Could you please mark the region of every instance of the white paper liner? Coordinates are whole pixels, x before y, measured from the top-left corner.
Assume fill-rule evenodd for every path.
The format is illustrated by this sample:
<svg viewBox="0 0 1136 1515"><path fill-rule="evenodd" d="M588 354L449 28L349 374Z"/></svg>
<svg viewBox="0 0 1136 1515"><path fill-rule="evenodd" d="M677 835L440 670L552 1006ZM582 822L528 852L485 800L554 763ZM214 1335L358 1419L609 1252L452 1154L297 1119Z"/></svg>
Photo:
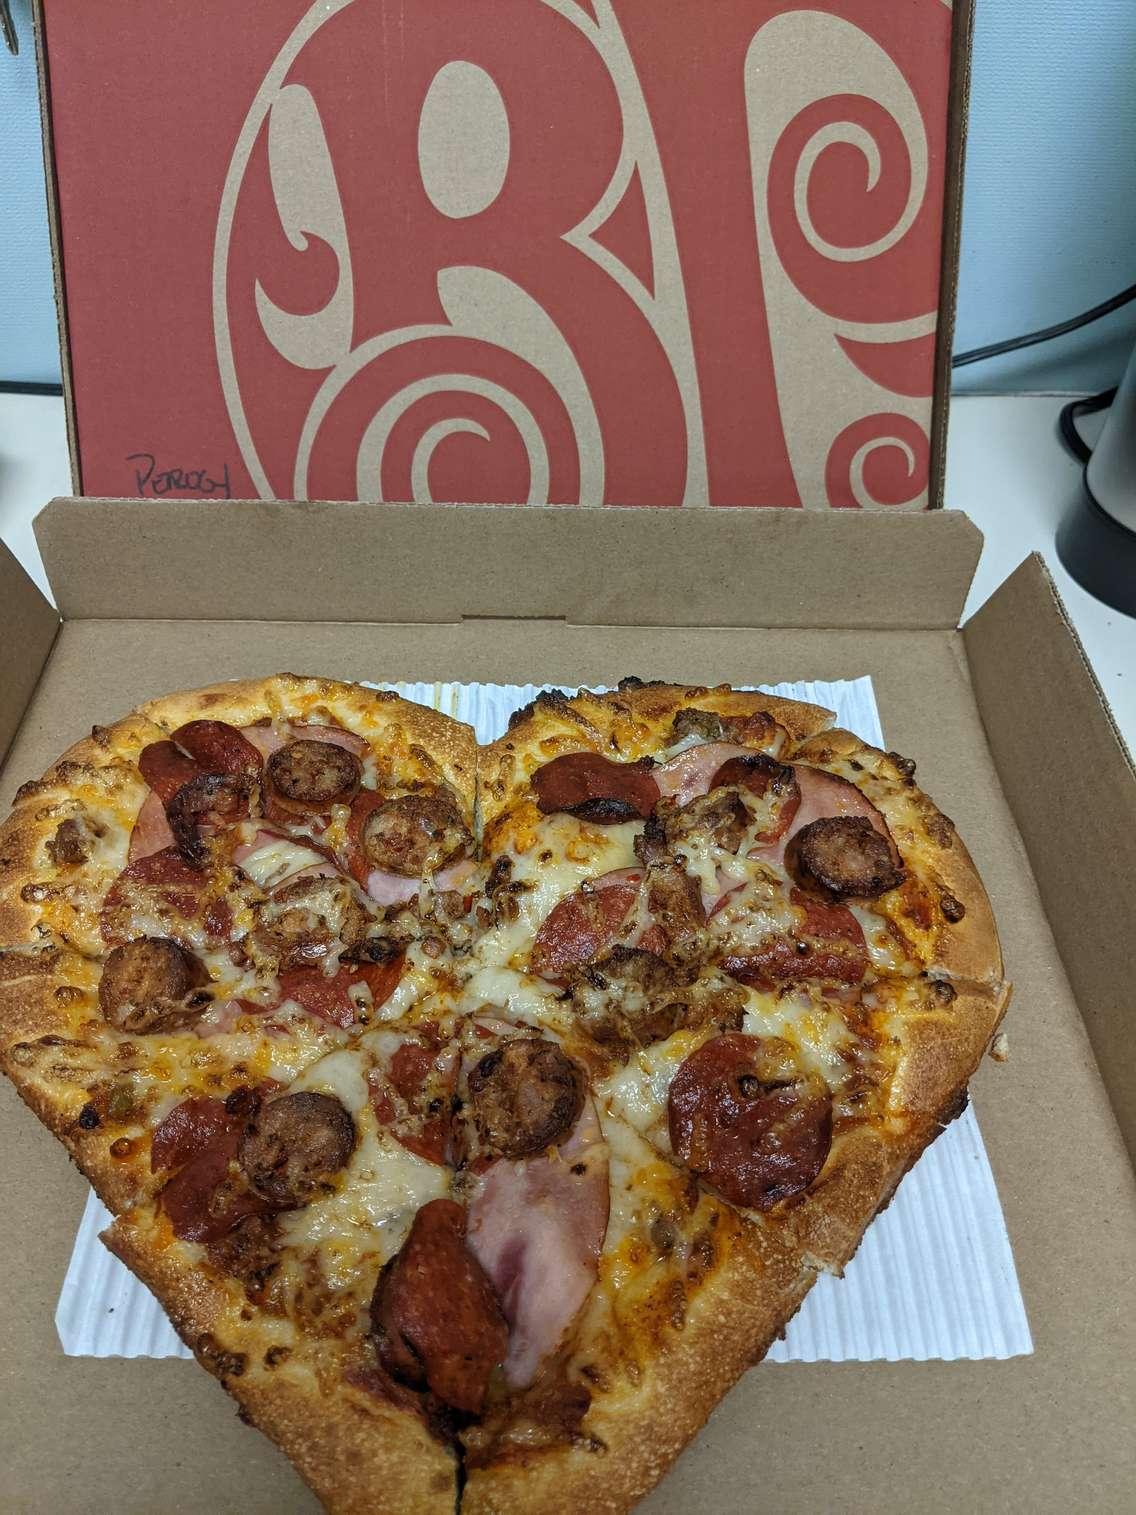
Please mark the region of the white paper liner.
<svg viewBox="0 0 1136 1515"><path fill-rule="evenodd" d="M889 1208L872 1223L843 1280L822 1276L768 1357L774 1362L1000 1359L1033 1353L1033 1345L997 1191L972 1107L938 1138L903 1181ZM56 1324L64 1353L77 1356L189 1357L156 1300L97 1240L111 1218L92 1192L86 1205L56 1311ZM504 731L508 716L543 687L440 684L383 685L469 722L483 743ZM761 686L768 692L815 702L836 711L837 722L876 746L884 743L870 677L853 680Z"/></svg>

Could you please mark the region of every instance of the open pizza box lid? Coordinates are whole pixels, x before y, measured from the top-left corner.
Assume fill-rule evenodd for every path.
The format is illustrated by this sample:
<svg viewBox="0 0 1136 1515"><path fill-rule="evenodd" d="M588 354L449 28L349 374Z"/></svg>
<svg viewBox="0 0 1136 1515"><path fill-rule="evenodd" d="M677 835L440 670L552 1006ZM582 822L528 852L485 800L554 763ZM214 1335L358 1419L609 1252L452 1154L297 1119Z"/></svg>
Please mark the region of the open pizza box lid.
<svg viewBox="0 0 1136 1515"><path fill-rule="evenodd" d="M800 0L524 0L408 6L397 0L260 0L252 17L226 0L141 6L128 0L35 0L74 493L162 498L308 498L851 508L874 503L912 512L941 504L971 28L970 0L851 0L821 8Z"/></svg>
<svg viewBox="0 0 1136 1515"><path fill-rule="evenodd" d="M889 745L918 759L920 780L957 823L990 890L1014 987L1006 1065L984 1064L972 1082L1034 1336L1035 1353L1003 1362L763 1364L744 1378L644 1507L657 1510L849 1507L1123 1509L1133 1486L1130 1402L1136 1377L1130 1283L1136 1236L1131 1153L1136 1152L1136 1063L1131 1054L1132 879L1136 879L1136 775L1042 562L1029 558L961 630L958 624L981 541L964 516L701 510L671 512L418 506L202 504L68 499L49 504L36 528L57 612L0 552L0 739L11 742L0 802L93 723L169 689L290 669L350 678L606 684L629 672L693 683L872 676ZM102 1511L308 1509L314 1502L276 1450L238 1424L226 1397L192 1364L63 1358L51 1321L87 1186L5 1085L0 1110L9 1175L7 1224L0 1239L8 1374L0 1505Z"/></svg>

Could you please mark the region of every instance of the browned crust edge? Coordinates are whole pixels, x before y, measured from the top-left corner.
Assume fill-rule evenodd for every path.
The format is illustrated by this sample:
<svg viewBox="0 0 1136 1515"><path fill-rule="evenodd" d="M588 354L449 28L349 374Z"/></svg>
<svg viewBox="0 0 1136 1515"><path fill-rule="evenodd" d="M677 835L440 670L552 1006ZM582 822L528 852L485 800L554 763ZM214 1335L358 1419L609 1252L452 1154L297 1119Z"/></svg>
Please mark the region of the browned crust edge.
<svg viewBox="0 0 1136 1515"><path fill-rule="evenodd" d="M538 695L507 732L479 750L480 804L483 821L492 822L526 793L531 769L560 752L591 750L609 755L615 750L628 760L656 753L678 711L691 705L720 714L747 715L765 711L798 742L830 727L833 717L832 711L807 703L723 685L714 687L648 683L601 693L584 690L567 697L556 692Z"/></svg>
<svg viewBox="0 0 1136 1515"><path fill-rule="evenodd" d="M934 889L954 897L965 912L957 923L940 918L931 970L999 988L1003 980L1003 960L995 920L984 885L969 852L953 824L915 782L896 767L894 757L861 741L856 735L841 729L834 729L798 745L792 759L839 772L841 761L854 760L883 787L870 794L895 832L900 829L895 818L906 810L913 813L918 834L918 874Z"/></svg>
<svg viewBox="0 0 1136 1515"><path fill-rule="evenodd" d="M660 1480L740 1375L764 1356L814 1283L817 1274L761 1227L746 1227L747 1240L734 1247L716 1274L694 1295L683 1330L671 1335L664 1350L645 1364L637 1385L627 1384L598 1398L584 1420L584 1432L605 1443L605 1454L576 1445L514 1458L471 1471L461 1502L461 1515L574 1515L578 1511L622 1513Z"/></svg>
<svg viewBox="0 0 1136 1515"><path fill-rule="evenodd" d="M453 1515L456 1497L456 1461L413 1414L343 1383L330 1392L321 1392L301 1344L282 1365L270 1370L263 1365L264 1338L257 1339L256 1325L234 1320L231 1294L203 1269L179 1258L176 1248L155 1246L142 1229L123 1216L100 1237L108 1248L156 1295L182 1340L238 1403L245 1417L279 1446L332 1515L401 1515L410 1510L429 1515Z"/></svg>
<svg viewBox="0 0 1136 1515"><path fill-rule="evenodd" d="M283 673L260 679L233 681L159 697L140 706L138 711L165 731L204 716L238 725L250 724L268 714L288 718L289 707L299 702L317 701L327 704L333 715L336 702L368 718L381 717L381 726L394 725L438 765L462 802L467 820L472 818L476 794L477 744L473 728L457 719L384 690L320 677Z"/></svg>
<svg viewBox="0 0 1136 1515"><path fill-rule="evenodd" d="M27 883L51 883L61 876L45 852L45 844L54 834L61 820L79 807L73 796L73 781L80 776L89 777L91 769L112 770L132 761L144 745L162 737L161 729L136 712L131 712L108 727L96 727L94 733L75 742L39 778L24 783L17 792L11 812L0 826L0 946L40 941L41 913L34 902L21 897ZM136 784L142 785L141 775L133 774Z"/></svg>

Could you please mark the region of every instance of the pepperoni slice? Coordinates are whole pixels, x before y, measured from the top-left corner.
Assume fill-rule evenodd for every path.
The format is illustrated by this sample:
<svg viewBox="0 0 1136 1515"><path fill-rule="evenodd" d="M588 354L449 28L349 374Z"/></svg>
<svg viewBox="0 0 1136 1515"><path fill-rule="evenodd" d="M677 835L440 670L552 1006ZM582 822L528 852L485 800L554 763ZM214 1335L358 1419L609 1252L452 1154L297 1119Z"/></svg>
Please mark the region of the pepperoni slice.
<svg viewBox="0 0 1136 1515"><path fill-rule="evenodd" d="M407 1040L394 1051L385 1074L375 1069L370 1076L372 1106L380 1124L388 1128L400 1144L425 1160L443 1166L450 1151L452 1099L459 1069L459 1059L455 1053L438 1052L438 1048Z"/></svg>
<svg viewBox="0 0 1136 1515"><path fill-rule="evenodd" d="M618 763L592 752L579 752L560 756L538 768L531 777L539 808L544 815L564 811L593 824L608 825L649 817L660 798L660 790L645 763Z"/></svg>
<svg viewBox="0 0 1136 1515"><path fill-rule="evenodd" d="M345 860L349 870L358 883L366 888L368 877L375 866L367 859L362 847L362 832L368 816L385 803L385 797L377 791L364 788L354 798L346 825L346 839Z"/></svg>
<svg viewBox="0 0 1136 1515"><path fill-rule="evenodd" d="M643 873L621 870L614 874L598 879L587 889L581 889L559 902L548 915L537 933L530 956L530 971L553 982L559 980L568 969L589 961L612 946L638 896Z"/></svg>
<svg viewBox="0 0 1136 1515"><path fill-rule="evenodd" d="M184 1101L173 1109L154 1130L151 1141L151 1172L180 1167L218 1141L235 1122L222 1100L196 1096Z"/></svg>
<svg viewBox="0 0 1136 1515"><path fill-rule="evenodd" d="M235 727L219 720L195 720L183 725L173 732L171 740L196 760L202 770L213 773L260 775L263 765L263 759L256 746Z"/></svg>
<svg viewBox="0 0 1136 1515"><path fill-rule="evenodd" d="M193 758L182 751L170 740L162 740L148 745L139 753L138 766L143 778L153 791L159 795L163 805L168 805L182 787L205 771Z"/></svg>
<svg viewBox="0 0 1136 1515"><path fill-rule="evenodd" d="M722 970L740 982L760 988L772 988L786 982L813 979L852 983L861 982L869 967L869 957L862 929L852 913L844 906L819 903L793 888L790 901L802 911L800 923L792 933L773 936L752 952L727 954L721 961Z"/></svg>
<svg viewBox="0 0 1136 1515"><path fill-rule="evenodd" d="M184 1241L213 1242L228 1234L247 1215L266 1212L271 1206L230 1172L230 1163L235 1159L247 1113L248 1098L231 1098L226 1102L193 1099L185 1103L194 1108L178 1118L179 1106L155 1132L155 1140L165 1125L171 1127L157 1148L171 1166L184 1155L187 1159L161 1191L160 1204L169 1219L175 1235ZM151 1168L157 1170L152 1148ZM211 1108L220 1104L220 1114Z"/></svg>
<svg viewBox="0 0 1136 1515"><path fill-rule="evenodd" d="M391 996L401 977L404 959L398 956L383 963L367 963L342 967L330 978L318 967L300 968L286 971L279 976L281 1000L293 1000L309 1013L343 1029L353 1026L360 1017L360 1008L349 992L354 985L361 982L366 983L371 992L371 1010L377 1009Z"/></svg>
<svg viewBox="0 0 1136 1515"><path fill-rule="evenodd" d="M397 1380L416 1388L426 1388L452 1408L476 1415L483 1409L490 1375L506 1358L509 1331L490 1280L465 1243L466 1212L451 1199L435 1199L418 1211L403 1248L382 1271L371 1304L372 1327L382 1364Z"/></svg>
<svg viewBox="0 0 1136 1515"><path fill-rule="evenodd" d="M129 863L107 892L100 921L100 929L104 940L111 945L134 938L137 933L133 920L135 911L178 916L187 921L198 917L203 905L203 875L184 861L175 848L168 848Z"/></svg>
<svg viewBox="0 0 1136 1515"><path fill-rule="evenodd" d="M403 1098L410 1101L419 1093L437 1056L436 1050L417 1042L407 1041L398 1047L391 1058L389 1073L390 1081Z"/></svg>
<svg viewBox="0 0 1136 1515"><path fill-rule="evenodd" d="M708 1181L731 1203L766 1211L781 1200L807 1189L821 1171L831 1143L831 1094L819 1078L794 1069L785 1055L787 1047L777 1040L732 1033L708 1041L683 1062L673 1079L668 1098L668 1122L672 1146L679 1159Z"/></svg>

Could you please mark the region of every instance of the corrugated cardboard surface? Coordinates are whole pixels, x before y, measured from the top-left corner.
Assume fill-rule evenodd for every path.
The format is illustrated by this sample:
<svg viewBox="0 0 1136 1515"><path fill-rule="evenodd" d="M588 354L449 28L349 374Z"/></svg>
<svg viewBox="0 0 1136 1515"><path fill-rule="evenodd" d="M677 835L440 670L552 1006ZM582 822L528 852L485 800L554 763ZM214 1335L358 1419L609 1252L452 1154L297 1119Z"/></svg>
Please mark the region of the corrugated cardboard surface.
<svg viewBox="0 0 1136 1515"><path fill-rule="evenodd" d="M1136 1346L1131 1298L1136 1239L1133 1175L984 733L961 636L951 631L567 627L546 622L408 626L101 621L66 624L3 779L1 801L87 726L164 689L289 667L357 678L443 677L608 682L627 672L697 681L873 675L888 741L919 759L919 778L959 824L991 891L1016 992L1009 1018L1010 1062L982 1067L973 1084L1035 1336L1035 1356L1002 1364L762 1365L744 1379L644 1508L668 1515L711 1508L737 1515L755 1510L1126 1510L1136 1475L1130 1413ZM52 1314L86 1188L59 1149L4 1087L0 1096L9 1195L0 1240L0 1322L9 1390L1 1410L0 1502L7 1511L139 1515L176 1510L241 1515L311 1509L313 1502L269 1443L240 1425L219 1388L192 1364L64 1360L53 1335ZM1025 585L1013 604L1021 636L1046 614L1044 600ZM1001 747L1002 773L1017 782L1034 753ZM829 558L827 566L837 596L846 566Z"/></svg>
<svg viewBox="0 0 1136 1515"><path fill-rule="evenodd" d="M59 616L31 581L6 545L0 541L0 763L20 723L43 665L49 654L59 623Z"/></svg>
<svg viewBox="0 0 1136 1515"><path fill-rule="evenodd" d="M37 518L36 533L60 611L69 618L148 617L410 622L446 622L468 617L558 618L579 624L725 626L955 627L982 547L980 533L959 511L932 518L832 512L813 520L811 513L704 508L675 512L563 508L501 510L496 507L261 503L199 504L57 499Z"/></svg>
<svg viewBox="0 0 1136 1515"><path fill-rule="evenodd" d="M45 39L45 107L54 133L55 259L66 264L70 341L64 373L73 385L86 490L232 495L838 506L939 504L956 255L970 0L846 0L824 7L797 0L441 0L411 8L392 0L255 0L236 18L227 0L139 4L36 0Z"/></svg>
<svg viewBox="0 0 1136 1515"><path fill-rule="evenodd" d="M1034 557L1021 566L963 633L995 760L1014 764L1017 755L1028 751L1033 761L1021 762L1010 800L1015 819L1028 844L1044 902L1119 1121L1136 1162L1136 985L1132 973L1136 948L1136 778L1132 762L1080 646L1069 634L1065 610L1040 558ZM1106 858L1118 888L1101 887L1100 861ZM1079 846L1068 847L1068 828L1077 828Z"/></svg>

